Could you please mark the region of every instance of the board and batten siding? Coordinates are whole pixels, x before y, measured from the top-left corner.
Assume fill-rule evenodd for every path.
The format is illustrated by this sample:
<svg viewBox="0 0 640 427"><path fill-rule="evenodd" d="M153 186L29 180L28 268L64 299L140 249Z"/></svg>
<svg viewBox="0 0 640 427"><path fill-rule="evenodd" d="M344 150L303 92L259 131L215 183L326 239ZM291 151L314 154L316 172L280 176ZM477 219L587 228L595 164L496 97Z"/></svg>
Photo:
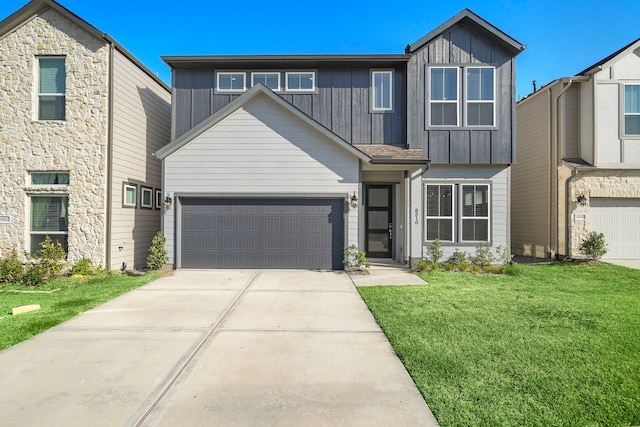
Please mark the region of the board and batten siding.
<svg viewBox="0 0 640 427"><path fill-rule="evenodd" d="M289 195L293 197L328 195L347 198L348 194L359 193L359 160L354 156L293 116L287 111L264 96L260 96L244 105L164 159L164 173L165 191L172 195L182 196L194 195L223 198L232 195L236 197L261 197ZM174 222L179 215L179 202L164 214L164 228L170 264L176 262L175 255L176 244L175 233L179 233ZM345 221L347 229L345 246L358 243L358 233L357 210L350 210Z"/></svg>
<svg viewBox="0 0 640 427"><path fill-rule="evenodd" d="M120 269L123 262L130 268L144 267L152 238L160 229L160 210L140 208L141 185L156 189L161 189L161 162L151 154L169 143L171 114L170 93L116 49L113 56L113 136L112 159L111 244L110 250L111 254L110 269ZM134 209L130 208L123 208L123 181L138 185L138 207Z"/></svg>
<svg viewBox="0 0 640 427"><path fill-rule="evenodd" d="M408 106L407 117L408 141L412 148L423 148L427 156L433 164L509 164L514 161L515 154L513 150L514 130L513 126L515 95L515 58L499 46L467 26L460 24L439 36L414 53L407 66L407 80ZM454 127L429 127L427 111L429 92L427 86L427 72L429 66L467 66L472 64L489 65L496 67L496 112L496 126L492 128Z"/></svg>
<svg viewBox="0 0 640 427"><path fill-rule="evenodd" d="M431 182L444 183L449 182L463 184L468 183L488 183L490 187L490 242L495 254L496 247L509 248L510 244L509 204L510 180L510 167L505 165L462 165L456 166L432 165L423 176L423 187ZM477 244L459 242L455 243L442 243L443 259L446 259L452 255L456 248L474 256ZM428 244L423 247L423 256L427 257ZM425 236L421 236L423 243Z"/></svg>
<svg viewBox="0 0 640 427"><path fill-rule="evenodd" d="M345 140L353 144L406 144L406 74L404 68L394 68L393 95L393 112L371 112L371 70L389 68L372 68L316 69L316 93L275 92L284 99ZM215 72L225 70L203 69L173 69L173 139L177 138L216 112L239 96L239 94L218 94L215 90ZM247 70L247 82L249 87L251 70Z"/></svg>
<svg viewBox="0 0 640 427"><path fill-rule="evenodd" d="M550 110L551 94L546 91L535 94L529 99L524 100L517 105L517 139L518 161L512 166L511 175L512 202L511 215L511 236L512 250L515 254L542 257L546 257L550 250L550 215L551 210L550 199L551 184L550 177Z"/></svg>

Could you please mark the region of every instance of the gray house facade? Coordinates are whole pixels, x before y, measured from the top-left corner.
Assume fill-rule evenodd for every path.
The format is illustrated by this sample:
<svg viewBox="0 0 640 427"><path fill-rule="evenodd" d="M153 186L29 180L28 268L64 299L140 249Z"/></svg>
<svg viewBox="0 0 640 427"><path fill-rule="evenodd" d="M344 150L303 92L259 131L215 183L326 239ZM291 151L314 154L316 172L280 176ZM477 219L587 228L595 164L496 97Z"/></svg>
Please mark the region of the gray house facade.
<svg viewBox="0 0 640 427"><path fill-rule="evenodd" d="M161 163L150 154L170 142L170 89L117 42L53 0L35 0L0 22L0 170L3 182L0 188L0 250L14 249L19 253L38 251L46 236L62 244L68 254L67 260L71 265L83 258L91 259L92 263L114 269L144 267L152 237L160 229Z"/></svg>
<svg viewBox="0 0 640 427"><path fill-rule="evenodd" d="M343 247L354 246L367 252L368 258L386 258L409 264L421 259L432 241L440 239L448 257L457 248L473 253L479 243L487 241L494 247L509 247L509 169L514 160L514 80L515 58L525 47L470 11L466 9L406 48L402 54L360 55L163 56L172 71L172 142L155 153L162 160L164 196L172 203L163 213L163 227L171 264L178 268L342 268Z"/></svg>

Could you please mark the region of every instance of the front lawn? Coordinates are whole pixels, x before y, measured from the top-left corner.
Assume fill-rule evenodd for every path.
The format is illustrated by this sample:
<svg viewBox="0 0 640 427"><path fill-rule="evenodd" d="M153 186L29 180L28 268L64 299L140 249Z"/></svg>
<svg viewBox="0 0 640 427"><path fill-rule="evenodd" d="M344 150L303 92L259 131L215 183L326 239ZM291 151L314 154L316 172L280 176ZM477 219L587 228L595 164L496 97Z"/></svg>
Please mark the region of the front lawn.
<svg viewBox="0 0 640 427"><path fill-rule="evenodd" d="M108 273L88 278L74 277L61 277L57 278L37 287L26 287L22 285L0 285L0 351L30 338L87 310L97 306L133 289L145 284L160 277L160 273L149 273L142 275L132 276L115 273ZM37 304L41 306L40 310L13 316L11 314L13 307Z"/></svg>
<svg viewBox="0 0 640 427"><path fill-rule="evenodd" d="M417 385L442 427L459 426L618 426L640 425L640 271L606 264L593 265L555 264L551 265L522 266L525 275L515 277L503 275L473 275L466 273L429 272L422 275L429 285L362 287L359 291Z"/></svg>

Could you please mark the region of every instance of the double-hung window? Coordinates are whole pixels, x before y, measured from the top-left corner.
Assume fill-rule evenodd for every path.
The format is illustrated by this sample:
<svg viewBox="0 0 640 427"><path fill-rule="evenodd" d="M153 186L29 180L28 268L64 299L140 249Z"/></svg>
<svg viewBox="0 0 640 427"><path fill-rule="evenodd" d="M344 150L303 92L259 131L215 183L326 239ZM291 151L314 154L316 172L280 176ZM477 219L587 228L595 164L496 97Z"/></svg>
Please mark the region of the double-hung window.
<svg viewBox="0 0 640 427"><path fill-rule="evenodd" d="M217 72L217 90L225 92L244 92L246 89L245 76L245 72Z"/></svg>
<svg viewBox="0 0 640 427"><path fill-rule="evenodd" d="M490 67L466 67L466 124L469 126L494 126L494 107L495 103L494 78L494 68Z"/></svg>
<svg viewBox="0 0 640 427"><path fill-rule="evenodd" d="M286 72L286 91L315 91L315 72Z"/></svg>
<svg viewBox="0 0 640 427"><path fill-rule="evenodd" d="M38 120L65 120L66 79L65 64L65 57L38 57L38 97L37 114Z"/></svg>
<svg viewBox="0 0 640 427"><path fill-rule="evenodd" d="M54 244L60 243L65 251L68 252L68 195L69 171L49 171L45 172L30 172L30 180L31 188L34 193L29 196L30 206L29 230L30 240L29 248L32 254L41 249L41 245L48 235ZM45 191L51 191L58 194L41 194Z"/></svg>
<svg viewBox="0 0 640 427"><path fill-rule="evenodd" d="M490 208L489 201L490 193L488 184L476 184L448 183L438 184L426 183L425 188L425 241L440 240L444 242L474 242L489 241Z"/></svg>
<svg viewBox="0 0 640 427"><path fill-rule="evenodd" d="M280 91L280 72L255 72L251 74L252 82L252 86L253 86L259 83L274 91Z"/></svg>
<svg viewBox="0 0 640 427"><path fill-rule="evenodd" d="M392 84L393 78L393 71L372 71L371 75L372 83L372 111L388 111L392 110L393 100L392 102L393 90Z"/></svg>
<svg viewBox="0 0 640 427"><path fill-rule="evenodd" d="M459 114L458 109L459 90L458 89L458 68L448 67L435 67L430 69L430 94L429 98L430 124L433 126L457 126Z"/></svg>
<svg viewBox="0 0 640 427"><path fill-rule="evenodd" d="M640 135L640 84L628 84L624 86L624 135L636 136Z"/></svg>

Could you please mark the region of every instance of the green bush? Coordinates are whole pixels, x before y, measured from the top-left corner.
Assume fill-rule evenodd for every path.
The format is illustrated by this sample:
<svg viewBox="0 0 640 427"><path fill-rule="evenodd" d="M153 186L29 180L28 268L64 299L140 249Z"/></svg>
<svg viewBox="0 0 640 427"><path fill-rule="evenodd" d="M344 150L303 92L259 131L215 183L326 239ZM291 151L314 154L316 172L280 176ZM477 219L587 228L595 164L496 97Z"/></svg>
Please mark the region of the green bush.
<svg viewBox="0 0 640 427"><path fill-rule="evenodd" d="M485 269L492 265L494 260L494 256L491 250L491 246L490 246L489 242L481 242L478 246L476 250L476 256L474 259L474 264L484 269Z"/></svg>
<svg viewBox="0 0 640 427"><path fill-rule="evenodd" d="M149 249L149 254L147 258L147 267L151 270L159 270L163 268L166 264L168 254L165 247L166 239L159 230L152 240L151 245Z"/></svg>
<svg viewBox="0 0 640 427"><path fill-rule="evenodd" d="M37 263L30 266L26 271L22 279L22 283L27 286L35 286L39 285L44 282L45 278L42 270Z"/></svg>
<svg viewBox="0 0 640 427"><path fill-rule="evenodd" d="M457 269L465 270L468 265L469 259L468 255L465 251L460 251L457 247L447 261L454 265Z"/></svg>
<svg viewBox="0 0 640 427"><path fill-rule="evenodd" d="M53 243L47 234L44 241L40 243L41 249L37 251L34 255L36 262L37 263L33 265L40 270L42 281L58 276L64 266L63 260L65 259L66 255L65 251L60 243Z"/></svg>
<svg viewBox="0 0 640 427"><path fill-rule="evenodd" d="M500 244L496 249L497 256L497 260L503 265L511 264L513 259L513 255L507 247L502 247Z"/></svg>
<svg viewBox="0 0 640 427"><path fill-rule="evenodd" d="M358 250L358 247L355 245L351 245L343 249L345 259L342 261L346 271L363 271L368 268L371 264L366 258L366 252Z"/></svg>
<svg viewBox="0 0 640 427"><path fill-rule="evenodd" d="M24 266L22 262L19 258L16 249L12 249L7 251L0 260L0 283L19 283L24 275Z"/></svg>
<svg viewBox="0 0 640 427"><path fill-rule="evenodd" d="M590 259L594 260L598 260L607 253L608 249L607 244L605 241L603 233L598 233L594 231L590 233L585 240L581 243L580 249L584 255Z"/></svg>
<svg viewBox="0 0 640 427"><path fill-rule="evenodd" d="M415 264L415 270L420 271L426 271L430 269L430 264L427 262L423 260L417 260Z"/></svg>
<svg viewBox="0 0 640 427"><path fill-rule="evenodd" d="M71 270L71 274L76 275L88 276L92 276L96 275L102 271L102 269L98 267L93 267L91 259L83 258L74 265Z"/></svg>
<svg viewBox="0 0 640 427"><path fill-rule="evenodd" d="M443 256L444 252L441 247L440 239L435 239L427 249L427 261L434 265L438 264L440 260Z"/></svg>

